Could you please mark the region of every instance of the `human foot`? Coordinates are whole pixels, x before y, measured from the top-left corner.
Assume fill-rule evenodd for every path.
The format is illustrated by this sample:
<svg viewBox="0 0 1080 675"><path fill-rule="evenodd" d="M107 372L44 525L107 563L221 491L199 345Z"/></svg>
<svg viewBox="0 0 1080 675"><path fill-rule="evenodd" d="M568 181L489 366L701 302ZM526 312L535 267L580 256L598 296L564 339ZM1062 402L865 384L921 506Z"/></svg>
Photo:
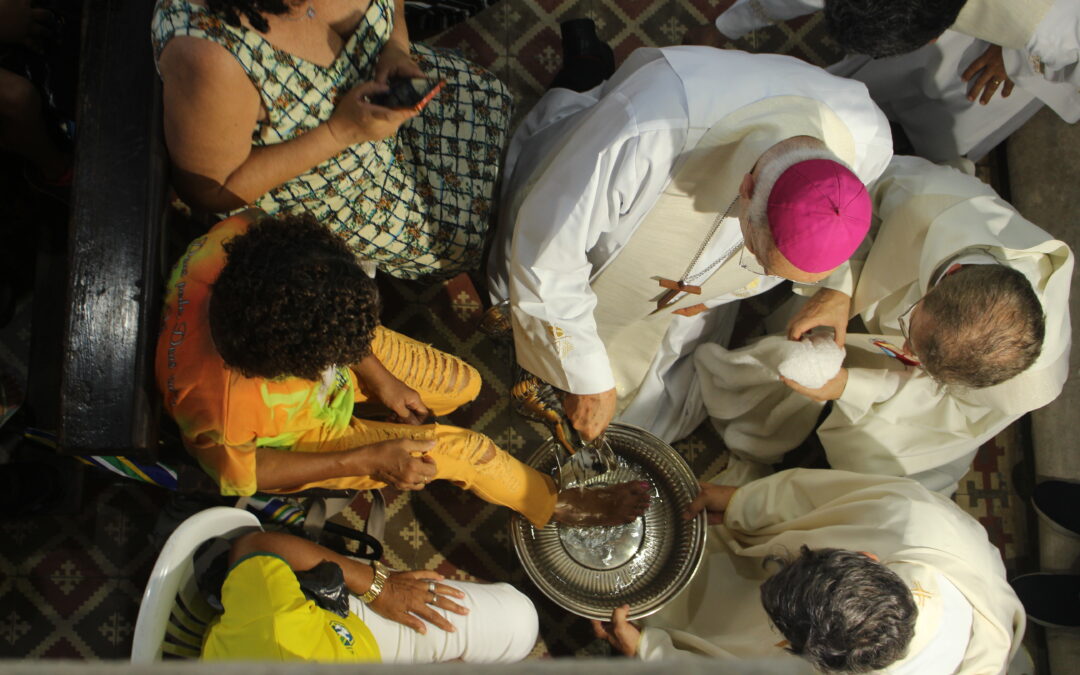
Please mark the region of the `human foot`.
<svg viewBox="0 0 1080 675"><path fill-rule="evenodd" d="M560 491L553 517L554 521L565 525L576 526L612 526L625 524L642 515L650 504L650 484L645 481L629 481L624 483L603 487L581 488L570 488Z"/></svg>

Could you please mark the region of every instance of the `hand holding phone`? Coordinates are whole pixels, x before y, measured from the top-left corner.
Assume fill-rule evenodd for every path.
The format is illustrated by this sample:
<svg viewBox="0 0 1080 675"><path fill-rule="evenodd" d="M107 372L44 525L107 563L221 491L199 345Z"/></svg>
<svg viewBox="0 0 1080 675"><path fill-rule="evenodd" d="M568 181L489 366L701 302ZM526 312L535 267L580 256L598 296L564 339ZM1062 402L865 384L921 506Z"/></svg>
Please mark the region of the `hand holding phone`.
<svg viewBox="0 0 1080 675"><path fill-rule="evenodd" d="M370 98L386 93L386 86L372 81L359 83L342 96L326 125L333 139L337 142L338 150L356 143L382 140L396 134L400 126L420 113L414 108L387 108L373 104Z"/></svg>
<svg viewBox="0 0 1080 675"><path fill-rule="evenodd" d="M436 80L428 78L390 78L388 82L388 91L370 96L369 100L373 104L392 109L411 109L419 111L429 103L445 84L444 80Z"/></svg>

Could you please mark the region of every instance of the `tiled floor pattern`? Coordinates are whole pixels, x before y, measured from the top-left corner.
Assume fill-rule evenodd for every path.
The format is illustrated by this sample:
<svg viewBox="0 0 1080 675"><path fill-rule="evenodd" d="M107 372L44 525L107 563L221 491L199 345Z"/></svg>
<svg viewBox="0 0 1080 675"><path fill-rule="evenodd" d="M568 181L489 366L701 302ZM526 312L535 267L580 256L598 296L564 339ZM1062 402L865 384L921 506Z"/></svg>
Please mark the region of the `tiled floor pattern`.
<svg viewBox="0 0 1080 675"><path fill-rule="evenodd" d="M704 23L717 13L713 0L505 0L429 41L433 44L457 49L473 60L497 73L511 88L517 98L519 118L539 98L561 65L560 21L576 18L591 18L596 22L598 36L612 46L617 64L638 47L680 44L687 30ZM726 46L745 50L789 54L819 65L825 65L839 59L840 52L826 35L819 16L808 17L756 31Z"/></svg>
<svg viewBox="0 0 1080 675"><path fill-rule="evenodd" d="M142 591L158 549L150 539L158 511L166 496L163 491L128 483L114 484L102 475L89 477L80 512L61 516L35 516L0 520L0 658L124 659L130 654L132 632ZM72 461L71 470L79 470Z"/></svg>
<svg viewBox="0 0 1080 675"><path fill-rule="evenodd" d="M163 491L92 475L88 478L82 510L73 515L0 520L0 658L122 658L128 653L138 600L155 553L150 534L168 497ZM560 66L559 20L587 16L597 21L600 36L610 42L620 60L636 47L678 43L684 31L714 13L710 0L506 0L431 41L458 49L500 74L518 95L518 115L528 109ZM525 579L509 544L507 513L449 485L437 483L420 493L404 494L386 490L389 504L386 543L388 563L400 568L433 568L453 577L511 581L530 591L541 609L542 641L536 654L605 654L605 645L593 639L586 623L570 616L540 596ZM460 278L434 287L399 282L385 287L386 323L391 327L459 355L478 367L486 382L477 400L450 416L450 422L484 431L517 456L524 457L547 435L533 423L522 421L509 410L506 394L512 370L510 350L475 331L482 304L472 285ZM1015 426L984 447L956 499L984 523L1012 570L1026 568L1029 543L1022 505L1012 484L1013 468L1022 458L1021 435ZM822 65L838 55L823 34L818 18L813 17L751 34L735 46L751 50L790 53ZM706 426L676 447L701 477L722 469L727 456L718 437ZM362 496L341 518L361 527L367 504Z"/></svg>

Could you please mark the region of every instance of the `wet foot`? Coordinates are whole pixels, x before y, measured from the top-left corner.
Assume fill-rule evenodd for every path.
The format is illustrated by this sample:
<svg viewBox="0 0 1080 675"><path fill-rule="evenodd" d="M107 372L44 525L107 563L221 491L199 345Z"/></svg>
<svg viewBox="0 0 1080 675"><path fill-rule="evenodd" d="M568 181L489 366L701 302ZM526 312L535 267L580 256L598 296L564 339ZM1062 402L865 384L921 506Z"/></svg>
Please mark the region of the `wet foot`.
<svg viewBox="0 0 1080 675"><path fill-rule="evenodd" d="M644 481L631 481L604 487L565 489L559 492L553 520L562 524L574 526L612 526L625 524L642 515L650 504L650 484Z"/></svg>

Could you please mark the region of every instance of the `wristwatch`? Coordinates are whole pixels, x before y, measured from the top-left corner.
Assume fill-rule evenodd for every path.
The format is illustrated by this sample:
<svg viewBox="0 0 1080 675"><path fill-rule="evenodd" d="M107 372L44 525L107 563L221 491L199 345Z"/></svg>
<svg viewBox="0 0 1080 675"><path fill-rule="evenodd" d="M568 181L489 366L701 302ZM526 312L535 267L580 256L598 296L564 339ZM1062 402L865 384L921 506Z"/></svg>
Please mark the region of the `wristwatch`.
<svg viewBox="0 0 1080 675"><path fill-rule="evenodd" d="M371 584L368 590L358 597L366 604L370 604L379 596L383 589L389 573L387 567L377 560L373 560L371 565L374 571L374 576Z"/></svg>

